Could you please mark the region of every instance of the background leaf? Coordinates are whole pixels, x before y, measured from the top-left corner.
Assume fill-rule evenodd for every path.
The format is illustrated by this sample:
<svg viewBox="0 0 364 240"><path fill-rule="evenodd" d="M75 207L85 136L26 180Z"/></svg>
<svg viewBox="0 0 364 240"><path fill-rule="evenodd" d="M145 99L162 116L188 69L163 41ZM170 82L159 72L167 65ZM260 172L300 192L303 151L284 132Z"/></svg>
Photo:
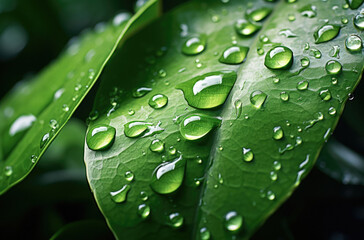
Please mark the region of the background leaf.
<svg viewBox="0 0 364 240"><path fill-rule="evenodd" d="M94 84L100 73L120 41L126 34L136 30L147 22L155 18L158 14L158 1L150 1L134 16L128 21L129 15L124 13L115 17L112 23L105 25L98 25L94 33L86 33L79 39L73 39L61 58L40 74L37 78L18 84L12 92L5 97L0 106L0 142L0 167L1 171L0 180L0 193L4 193L7 189L23 179L29 173L48 146L67 121Z"/></svg>

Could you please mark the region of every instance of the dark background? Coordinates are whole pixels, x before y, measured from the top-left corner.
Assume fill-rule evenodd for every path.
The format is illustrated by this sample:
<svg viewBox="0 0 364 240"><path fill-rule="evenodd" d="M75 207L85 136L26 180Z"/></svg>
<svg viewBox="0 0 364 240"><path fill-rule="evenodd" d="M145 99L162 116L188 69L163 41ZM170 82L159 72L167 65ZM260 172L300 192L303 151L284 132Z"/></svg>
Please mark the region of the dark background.
<svg viewBox="0 0 364 240"><path fill-rule="evenodd" d="M135 2L130 0L0 0L0 100L20 80L36 74L58 56L69 40L87 28L91 28L101 21L108 21L116 14L122 11L133 12ZM61 151L56 146L52 146L39 164L24 182L14 187L0 198L0 239L47 239L63 226L69 223L85 219L99 219L102 239L112 238L94 201L85 178L83 160L83 140L71 146L62 146ZM264 225L255 235L253 239L330 239L334 240L355 239L364 239L364 187L360 185L344 185L340 181L332 179L321 171L315 168L292 196ZM338 141L364 156L364 87L361 83L354 94L354 99L348 102L344 114L334 135ZM74 116L80 120L76 123L84 129L84 121L92 105L93 92L91 92ZM62 169L67 177L52 181L44 181L51 176L57 176ZM181 1L166 0L164 9L168 10ZM57 151L72 152L72 156L56 155Z"/></svg>

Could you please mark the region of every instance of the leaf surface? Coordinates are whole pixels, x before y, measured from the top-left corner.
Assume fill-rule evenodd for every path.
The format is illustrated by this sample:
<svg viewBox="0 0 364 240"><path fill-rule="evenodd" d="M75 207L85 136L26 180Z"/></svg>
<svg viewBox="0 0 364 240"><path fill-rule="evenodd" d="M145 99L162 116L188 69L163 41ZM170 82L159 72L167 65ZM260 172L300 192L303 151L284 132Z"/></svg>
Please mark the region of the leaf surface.
<svg viewBox="0 0 364 240"><path fill-rule="evenodd" d="M129 40L114 56L105 70L93 110L100 112L100 117L90 124L89 131L98 124L105 124L116 128L115 141L108 151L93 151L85 147L85 158L88 178L98 204L117 239L200 239L209 235L212 239L249 238L254 232L289 196L312 167L322 147L334 129L348 97L358 83L363 69L363 51L352 53L345 48L346 38L353 34L362 37L362 32L354 27L353 18L359 11L341 7L344 1L305 1L272 3L263 1L230 1L226 3L215 1L192 1L175 9ZM210 104L205 102L215 92L209 91L195 102L188 99L201 92L193 88L186 100L180 86L188 87L188 81L192 79L197 85L207 87L207 82L200 80L202 75L220 71L234 71L238 75L235 84L222 105L217 101ZM262 24L262 30L249 37L241 37L234 28L235 22L246 14L264 8L272 9L271 15L256 25ZM275 46L285 46L293 52L293 65L288 62L281 64L287 69L271 70L265 66L266 54ZM206 119L222 119L221 124L202 124L192 129L205 137L196 141L187 140L180 133L180 128L192 113ZM181 158L185 161L182 185L175 191L169 194L158 194L154 185L162 165L176 170L176 174L164 181L163 192L173 189L180 182ZM225 64L218 61L225 49L235 45L250 47L246 60L241 64ZM191 38L205 36L208 41L202 53L191 56L182 53L182 45ZM340 27L339 33L331 34L333 39L315 44L314 32L321 28L327 21ZM133 121L148 123L147 127L136 137L126 137L123 130ZM157 94L168 96L168 105L155 110L148 103ZM338 74L331 76L324 67L331 59L341 63L343 70ZM126 186L125 201L117 203L113 201L112 195ZM151 151L149 145L157 139L164 142L164 152ZM307 8L307 3L316 16L311 18L299 10ZM284 132L274 140L275 129L280 129ZM150 214L146 217L140 209L150 208ZM214 96L219 99L225 91L220 91ZM130 171L134 177L130 180Z"/></svg>

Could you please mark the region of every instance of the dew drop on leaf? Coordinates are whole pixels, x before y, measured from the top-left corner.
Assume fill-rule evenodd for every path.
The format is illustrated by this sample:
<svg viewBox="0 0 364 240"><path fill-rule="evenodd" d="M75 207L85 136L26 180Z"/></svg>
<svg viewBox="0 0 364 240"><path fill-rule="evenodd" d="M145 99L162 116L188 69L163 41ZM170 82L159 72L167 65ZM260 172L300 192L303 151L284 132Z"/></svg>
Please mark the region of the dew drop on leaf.
<svg viewBox="0 0 364 240"><path fill-rule="evenodd" d="M321 26L314 34L315 43L321 43L329 41L333 39L339 34L340 30L341 27L337 25L328 24L324 24L326 25Z"/></svg>
<svg viewBox="0 0 364 240"><path fill-rule="evenodd" d="M308 81L307 80L303 80L299 82L298 82L296 87L297 87L298 90L302 91L307 89L309 85Z"/></svg>
<svg viewBox="0 0 364 240"><path fill-rule="evenodd" d="M189 105L196 108L203 109L208 109L216 107L222 105L225 101L228 95L236 80L237 76L236 72L232 71L219 71L205 74L195 77L183 83L179 84L176 88L182 90L185 98Z"/></svg>
<svg viewBox="0 0 364 240"><path fill-rule="evenodd" d="M140 199L143 201L147 201L148 199L148 194L146 192L142 191L140 193Z"/></svg>
<svg viewBox="0 0 364 240"><path fill-rule="evenodd" d="M272 171L270 173L270 178L272 181L276 181L278 178L278 176L276 172Z"/></svg>
<svg viewBox="0 0 364 240"><path fill-rule="evenodd" d="M336 115L336 109L334 107L330 107L328 111L329 115L334 116Z"/></svg>
<svg viewBox="0 0 364 240"><path fill-rule="evenodd" d="M201 233L199 233L200 235L200 240L210 240L211 236L211 235L209 231L206 227L202 227L204 228L201 228L199 232Z"/></svg>
<svg viewBox="0 0 364 240"><path fill-rule="evenodd" d="M351 35L346 39L345 44L346 48L351 52L357 52L361 50L362 48L362 41L360 37L356 35Z"/></svg>
<svg viewBox="0 0 364 240"><path fill-rule="evenodd" d="M362 5L363 1L364 0L346 0L347 3L351 9L356 9L360 7Z"/></svg>
<svg viewBox="0 0 364 240"><path fill-rule="evenodd" d="M302 16L310 18L312 18L316 17L316 7L312 5L307 5L303 7L298 11L300 12Z"/></svg>
<svg viewBox="0 0 364 240"><path fill-rule="evenodd" d="M184 220L183 216L179 213L172 213L168 216L169 224L169 225L173 227L174 228L180 228L183 224Z"/></svg>
<svg viewBox="0 0 364 240"><path fill-rule="evenodd" d="M254 156L253 151L252 153L251 149L247 148L242 148L243 158L244 161L247 162L251 162L253 160Z"/></svg>
<svg viewBox="0 0 364 240"><path fill-rule="evenodd" d="M221 124L221 120L220 118L212 117L208 115L199 113L195 113L197 114L190 114L183 118L183 119L180 124L180 132L183 137L187 140L197 140L202 138L212 131L213 129Z"/></svg>
<svg viewBox="0 0 364 240"><path fill-rule="evenodd" d="M301 65L304 69L305 68L309 66L310 62L309 58L308 57L304 57L300 59Z"/></svg>
<svg viewBox="0 0 364 240"><path fill-rule="evenodd" d="M168 101L168 97L162 94L156 94L150 98L148 103L151 107L155 109L159 109L165 107L167 105Z"/></svg>
<svg viewBox="0 0 364 240"><path fill-rule="evenodd" d="M238 34L244 37L246 37L252 35L261 29L261 25L256 24L244 19L240 19L236 21L235 25L235 29Z"/></svg>
<svg viewBox="0 0 364 240"><path fill-rule="evenodd" d="M298 36L289 29L283 29L281 30L280 30L278 34L284 36L288 38L293 38Z"/></svg>
<svg viewBox="0 0 364 240"><path fill-rule="evenodd" d="M236 113L236 118L239 118L241 116L242 110L242 103L239 99L235 101L234 104L235 109Z"/></svg>
<svg viewBox="0 0 364 240"><path fill-rule="evenodd" d="M206 38L204 35L200 35L200 36L191 37L184 42L182 46L182 53L186 55L196 55L204 51L204 50L206 46Z"/></svg>
<svg viewBox="0 0 364 240"><path fill-rule="evenodd" d="M322 100L327 101L331 99L331 92L327 89L323 90L321 90L319 94Z"/></svg>
<svg viewBox="0 0 364 240"><path fill-rule="evenodd" d="M283 130L281 126L276 126L278 127L274 127L273 130L273 139L278 140L282 139L284 135L284 134Z"/></svg>
<svg viewBox="0 0 364 240"><path fill-rule="evenodd" d="M132 138L141 136L152 124L150 123L139 121L133 121L126 123L124 126L124 132L125 136Z"/></svg>
<svg viewBox="0 0 364 240"><path fill-rule="evenodd" d="M140 218L145 219L149 216L150 212L150 207L146 204L140 204L138 207L138 214L142 217Z"/></svg>
<svg viewBox="0 0 364 240"><path fill-rule="evenodd" d="M110 192L111 199L116 203L122 203L126 201L127 195L130 190L130 185L124 185L121 189L113 192Z"/></svg>
<svg viewBox="0 0 364 240"><path fill-rule="evenodd" d="M5 176L9 177L10 176L13 174L13 168L10 166L5 166L4 171Z"/></svg>
<svg viewBox="0 0 364 240"><path fill-rule="evenodd" d="M46 135L45 133L41 139L40 143L40 147L41 149L45 146L48 141L50 137L50 133L46 133Z"/></svg>
<svg viewBox="0 0 364 240"><path fill-rule="evenodd" d="M270 189L267 193L267 198L272 201L273 200L275 199L275 195Z"/></svg>
<svg viewBox="0 0 364 240"><path fill-rule="evenodd" d="M259 90L257 90L253 92L252 93L250 96L250 101L253 106L258 109L261 108L261 107L264 103L267 97L267 95L263 92Z"/></svg>
<svg viewBox="0 0 364 240"><path fill-rule="evenodd" d="M263 20L267 17L269 16L272 11L272 9L267 7L261 7L261 8L250 10L247 11L247 17L252 20L256 22L262 21Z"/></svg>
<svg viewBox="0 0 364 240"><path fill-rule="evenodd" d="M219 62L227 64L238 64L242 63L245 59L249 50L249 47L239 46L232 46L227 48L226 48L219 59Z"/></svg>
<svg viewBox="0 0 364 240"><path fill-rule="evenodd" d="M124 175L126 181L130 182L134 180L134 176L133 172L130 171L126 171Z"/></svg>
<svg viewBox="0 0 364 240"><path fill-rule="evenodd" d="M177 190L181 186L184 176L185 166L187 161L180 155L179 157L170 162L165 162L156 167L152 175L152 180L150 185L152 189L156 192L160 194L168 194L173 192Z"/></svg>
<svg viewBox="0 0 364 240"><path fill-rule="evenodd" d="M281 169L281 163L277 161L274 161L273 164L274 171L275 170L277 171Z"/></svg>
<svg viewBox="0 0 364 240"><path fill-rule="evenodd" d="M326 72L331 75L336 75L340 73L341 73L342 69L342 65L337 61L335 60L331 60L327 62L325 66Z"/></svg>
<svg viewBox="0 0 364 240"><path fill-rule="evenodd" d="M132 96L136 98L139 98L144 96L151 91L152 91L152 88L144 87L139 87L141 88L134 89L132 93Z"/></svg>
<svg viewBox="0 0 364 240"><path fill-rule="evenodd" d="M243 224L243 217L236 212L234 211L229 211L225 216L225 227L228 231L232 232L236 232L240 230Z"/></svg>
<svg viewBox="0 0 364 240"><path fill-rule="evenodd" d="M354 26L361 30L363 30L364 28L364 14L358 13L360 14L357 14L354 18Z"/></svg>
<svg viewBox="0 0 364 240"><path fill-rule="evenodd" d="M287 47L283 46L279 46L273 48L268 51L265 57L265 61L264 63L267 68L272 69L285 69L290 68L293 62L293 54L291 50Z"/></svg>
<svg viewBox="0 0 364 240"><path fill-rule="evenodd" d="M94 151L105 150L111 147L114 141L116 132L115 128L107 125L100 124L92 127L87 133L86 138L86 142L89 148Z"/></svg>
<svg viewBox="0 0 364 240"><path fill-rule="evenodd" d="M159 153L164 151L164 143L163 141L158 139L154 139L151 143L150 145L150 149L152 152L156 152Z"/></svg>
<svg viewBox="0 0 364 240"><path fill-rule="evenodd" d="M35 155L31 155L30 159L32 163L35 163L37 161L38 157Z"/></svg>
<svg viewBox="0 0 364 240"><path fill-rule="evenodd" d="M289 94L286 92L284 91L280 93L280 97L282 101L286 101L285 102L289 100Z"/></svg>

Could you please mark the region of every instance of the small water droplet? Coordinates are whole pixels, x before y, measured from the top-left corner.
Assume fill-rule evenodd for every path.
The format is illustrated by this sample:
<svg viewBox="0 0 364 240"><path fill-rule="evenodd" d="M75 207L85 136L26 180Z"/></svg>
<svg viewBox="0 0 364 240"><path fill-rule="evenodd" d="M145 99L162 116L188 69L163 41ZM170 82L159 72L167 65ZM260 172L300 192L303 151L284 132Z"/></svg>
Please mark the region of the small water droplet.
<svg viewBox="0 0 364 240"><path fill-rule="evenodd" d="M362 41L360 37L356 35L351 35L346 39L345 44L346 48L351 52L357 52L361 50L362 48Z"/></svg>
<svg viewBox="0 0 364 240"><path fill-rule="evenodd" d="M284 29L280 30L278 34L284 36L288 38L292 38L297 37L297 35L293 33L290 29Z"/></svg>
<svg viewBox="0 0 364 240"><path fill-rule="evenodd" d="M49 123L49 125L52 129L53 130L57 129L59 126L58 122L54 119L51 119Z"/></svg>
<svg viewBox="0 0 364 240"><path fill-rule="evenodd" d="M341 73L342 69L342 65L338 61L334 60L331 60L327 62L325 66L326 72L331 75L336 75L340 73Z"/></svg>
<svg viewBox="0 0 364 240"><path fill-rule="evenodd" d="M242 63L245 59L249 50L249 47L241 46L232 46L227 48L226 48L219 59L219 62L227 64L238 64Z"/></svg>
<svg viewBox="0 0 364 240"><path fill-rule="evenodd" d="M244 19L240 19L236 21L235 25L235 29L238 34L244 37L252 35L261 29L261 25L256 24Z"/></svg>
<svg viewBox="0 0 364 240"><path fill-rule="evenodd" d="M148 199L148 194L146 192L142 191L140 193L140 197L142 201L147 201Z"/></svg>
<svg viewBox="0 0 364 240"><path fill-rule="evenodd" d="M40 148L42 149L46 144L49 140L50 136L50 133L45 133L47 134L44 134L40 142Z"/></svg>
<svg viewBox="0 0 364 240"><path fill-rule="evenodd" d="M221 144L218 148L219 151L223 151L223 146Z"/></svg>
<svg viewBox="0 0 364 240"><path fill-rule="evenodd" d="M267 7L261 7L261 8L249 10L247 12L247 14L246 14L249 19L254 21L257 22L264 20L265 18L269 16L272 11L272 9Z"/></svg>
<svg viewBox="0 0 364 240"><path fill-rule="evenodd" d="M360 13L358 14L354 17L353 23L354 21L354 26L361 30L363 30L364 28L364 14Z"/></svg>
<svg viewBox="0 0 364 240"><path fill-rule="evenodd" d="M146 204L140 204L138 207L138 214L144 219L146 219L150 214L150 207Z"/></svg>
<svg viewBox="0 0 364 240"><path fill-rule="evenodd" d="M300 12L302 16L310 18L312 18L316 17L316 7L312 5L307 5L303 7L298 11Z"/></svg>
<svg viewBox="0 0 364 240"><path fill-rule="evenodd" d="M63 104L62 106L62 110L65 112L68 112L69 110L69 108L67 104Z"/></svg>
<svg viewBox="0 0 364 240"><path fill-rule="evenodd" d="M277 84L278 83L280 82L280 79L276 77L273 78L273 83Z"/></svg>
<svg viewBox="0 0 364 240"><path fill-rule="evenodd" d="M187 39L182 46L182 53L184 53L186 55L196 55L202 52L203 52L206 47L206 36L203 35L197 36Z"/></svg>
<svg viewBox="0 0 364 240"><path fill-rule="evenodd" d="M267 95L261 91L258 90L253 92L252 93L250 96L250 101L253 106L258 109L261 108L261 107L264 103L267 97Z"/></svg>
<svg viewBox="0 0 364 240"><path fill-rule="evenodd" d="M304 57L300 59L301 65L304 69L305 68L309 66L310 62L309 58L308 57Z"/></svg>
<svg viewBox="0 0 364 240"><path fill-rule="evenodd" d="M10 166L5 166L4 172L5 176L10 177L13 173L13 168Z"/></svg>
<svg viewBox="0 0 364 240"><path fill-rule="evenodd" d="M116 132L115 128L107 125L103 125L99 124L92 127L87 133L86 138L86 142L89 148L92 150L96 151L105 150L111 147L114 141Z"/></svg>
<svg viewBox="0 0 364 240"><path fill-rule="evenodd" d="M158 139L154 139L151 143L150 145L150 149L152 152L156 152L159 153L164 151L164 142Z"/></svg>
<svg viewBox="0 0 364 240"><path fill-rule="evenodd" d="M319 94L322 100L327 101L331 99L331 92L327 89L323 89L325 90L321 90Z"/></svg>
<svg viewBox="0 0 364 240"><path fill-rule="evenodd" d="M264 53L264 49L262 48L257 48L257 51L258 55L263 55Z"/></svg>
<svg viewBox="0 0 364 240"><path fill-rule="evenodd" d="M134 180L134 176L133 172L129 171L126 171L124 176L126 180L126 181L130 182Z"/></svg>
<svg viewBox="0 0 364 240"><path fill-rule="evenodd" d="M272 181L276 181L278 178L278 174L276 172L272 171L270 173L270 178Z"/></svg>
<svg viewBox="0 0 364 240"><path fill-rule="evenodd" d="M333 77L331 79L331 83L334 85L336 85L338 81L337 78Z"/></svg>
<svg viewBox="0 0 364 240"><path fill-rule="evenodd" d="M159 77L162 78L166 77L167 75L167 73L164 69L160 69L158 72Z"/></svg>
<svg viewBox="0 0 364 240"><path fill-rule="evenodd" d="M288 20L291 22L295 21L296 18L295 17L293 14L289 14L288 16Z"/></svg>
<svg viewBox="0 0 364 240"><path fill-rule="evenodd" d="M281 169L281 163L277 161L274 161L273 164L274 171L275 170L277 171Z"/></svg>
<svg viewBox="0 0 364 240"><path fill-rule="evenodd" d="M283 130L281 126L276 126L278 127L274 127L273 130L273 139L278 140L282 139L284 135L284 134Z"/></svg>
<svg viewBox="0 0 364 240"><path fill-rule="evenodd" d="M175 155L177 151L175 147L174 146L170 146L168 151L170 155Z"/></svg>
<svg viewBox="0 0 364 240"><path fill-rule="evenodd" d="M267 193L267 198L272 201L273 200L275 199L275 194L273 192L269 190Z"/></svg>
<svg viewBox="0 0 364 240"><path fill-rule="evenodd" d="M111 199L116 203L122 203L126 201L127 195L130 190L130 185L124 185L121 189L113 192L110 192Z"/></svg>
<svg viewBox="0 0 364 240"><path fill-rule="evenodd" d="M149 102L148 102L151 107L155 109L159 109L165 107L167 105L168 101L168 97L162 94L157 94L153 96L149 99Z"/></svg>
<svg viewBox="0 0 364 240"><path fill-rule="evenodd" d="M139 121L132 121L127 123L124 126L124 132L125 136L132 138L141 136L148 128L149 127L153 125L150 123Z"/></svg>
<svg viewBox="0 0 364 240"><path fill-rule="evenodd" d="M329 41L333 39L339 34L340 30L341 27L337 25L328 24L324 24L326 25L321 26L314 34L315 43L321 43Z"/></svg>
<svg viewBox="0 0 364 240"><path fill-rule="evenodd" d="M181 213L172 213L168 216L169 220L169 225L173 227L174 228L179 228L183 225L184 219L182 215L179 214Z"/></svg>
<svg viewBox="0 0 364 240"><path fill-rule="evenodd" d="M265 57L265 61L264 63L267 68L272 69L285 69L290 68L293 62L293 55L292 51L288 48L284 46L280 46L272 48L268 51Z"/></svg>
<svg viewBox="0 0 364 240"><path fill-rule="evenodd" d="M30 156L31 161L33 164L36 163L36 162L38 158L39 157L35 155L31 155L31 158Z"/></svg>
<svg viewBox="0 0 364 240"><path fill-rule="evenodd" d="M336 109L334 107L330 107L328 111L329 115L334 116L336 115Z"/></svg>
<svg viewBox="0 0 364 240"><path fill-rule="evenodd" d="M232 232L236 232L240 230L243 224L243 217L236 212L234 211L229 211L225 216L225 227L228 231Z"/></svg>
<svg viewBox="0 0 364 240"><path fill-rule="evenodd" d="M308 88L309 84L310 83L306 80L303 80L297 83L297 89L301 91L306 90Z"/></svg>
<svg viewBox="0 0 364 240"><path fill-rule="evenodd" d="M329 54L331 57L334 57L339 59L340 57L340 46L336 45L334 46L330 49Z"/></svg>
<svg viewBox="0 0 364 240"><path fill-rule="evenodd" d="M251 149L247 148L242 148L243 158L244 161L247 162L251 162L253 160L254 156L253 151L252 153Z"/></svg>
<svg viewBox="0 0 364 240"><path fill-rule="evenodd" d="M211 235L207 228L205 227L204 227L200 229L200 240L210 240Z"/></svg>
<svg viewBox="0 0 364 240"><path fill-rule="evenodd" d="M151 91L152 91L152 88L145 87L141 87L136 89L132 92L133 97L138 98L145 96L145 95Z"/></svg>
<svg viewBox="0 0 364 240"><path fill-rule="evenodd" d="M343 16L341 19L342 24L347 24L348 22L348 18L347 18Z"/></svg>
<svg viewBox="0 0 364 240"><path fill-rule="evenodd" d="M362 5L363 1L364 0L346 0L346 2L351 9L357 9Z"/></svg>

